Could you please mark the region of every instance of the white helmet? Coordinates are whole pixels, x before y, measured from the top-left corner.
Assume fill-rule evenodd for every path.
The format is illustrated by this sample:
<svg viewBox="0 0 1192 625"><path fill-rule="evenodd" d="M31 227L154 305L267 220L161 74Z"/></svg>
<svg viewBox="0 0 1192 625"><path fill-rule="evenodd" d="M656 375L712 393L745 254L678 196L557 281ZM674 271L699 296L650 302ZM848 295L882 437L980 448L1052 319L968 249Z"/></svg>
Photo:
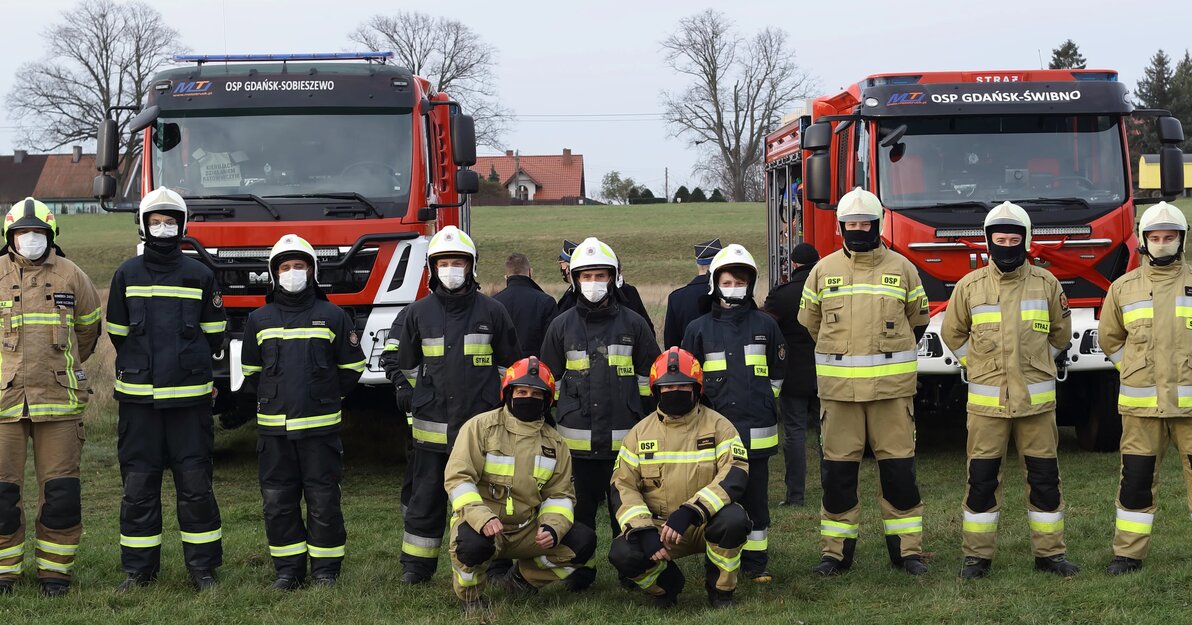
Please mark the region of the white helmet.
<svg viewBox="0 0 1192 625"><path fill-rule="evenodd" d="M1006 200L1001 204L991 209L984 220L984 228L988 245L992 245L989 239L989 231L992 226L999 225L1015 226L1024 228L1024 247L1029 251L1032 239L1031 230L1031 221L1027 212L1021 207Z"/></svg>
<svg viewBox="0 0 1192 625"><path fill-rule="evenodd" d="M299 254L307 257L313 268L315 281L317 281L318 271L318 258L313 247L309 242L295 234L287 234L282 236L272 248L269 255L269 267L271 279L276 283L279 266L283 255L294 255Z"/></svg>
<svg viewBox="0 0 1192 625"><path fill-rule="evenodd" d="M619 261L613 250L603 242L594 237L588 237L577 246L571 256L570 267L570 274L573 285L578 288L578 275L582 270L598 268L607 268L613 271L615 277L613 282L617 288L621 287L623 283Z"/></svg>
<svg viewBox="0 0 1192 625"><path fill-rule="evenodd" d="M1173 230L1187 233L1188 227L1188 222L1182 211L1166 202L1160 202L1148 208L1141 217L1138 230L1140 234L1160 230Z"/></svg>
<svg viewBox="0 0 1192 625"><path fill-rule="evenodd" d="M713 259L708 272L709 278L709 295L715 295L717 288L717 274L723 270L732 267L745 267L751 274L748 297L752 297L752 291L756 281L758 269L754 258L746 248L739 244L730 244L718 252Z"/></svg>
<svg viewBox="0 0 1192 625"><path fill-rule="evenodd" d="M860 221L878 221L878 227L880 231L884 210L878 197L872 193L860 187L856 187L841 197L836 210L838 222Z"/></svg>
<svg viewBox="0 0 1192 625"><path fill-rule="evenodd" d="M179 223L180 236L185 236L188 219L188 212L186 204L181 195L166 187L159 187L144 196L140 203L138 213L138 234L143 241L146 237L147 228L146 223L148 214L154 212L168 212L175 213Z"/></svg>
<svg viewBox="0 0 1192 625"><path fill-rule="evenodd" d="M433 235L428 245L427 257L428 283L431 290L436 290L439 281L434 263L435 258L439 256L465 256L469 258L472 268L472 280L474 284L478 277L478 252L475 244L469 235L455 226L446 226Z"/></svg>

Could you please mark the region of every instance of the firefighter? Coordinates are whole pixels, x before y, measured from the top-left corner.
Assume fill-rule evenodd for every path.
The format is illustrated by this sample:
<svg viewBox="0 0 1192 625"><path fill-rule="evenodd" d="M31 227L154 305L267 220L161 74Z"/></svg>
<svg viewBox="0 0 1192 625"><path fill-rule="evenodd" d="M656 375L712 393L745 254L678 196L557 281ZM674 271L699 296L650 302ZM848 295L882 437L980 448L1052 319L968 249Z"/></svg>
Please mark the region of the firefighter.
<svg viewBox="0 0 1192 625"><path fill-rule="evenodd" d="M550 425L550 411L556 383L547 366L533 356L519 360L506 370L502 383L502 406L476 416L463 425L447 464L444 485L453 510L449 547L453 572L453 588L466 614L482 609L486 575L481 565L494 558L516 559L516 564L498 581L508 590L523 597L554 581L565 580L595 553L596 535L587 525L573 525L575 497L570 453L560 434Z"/></svg>
<svg viewBox="0 0 1192 625"><path fill-rule="evenodd" d="M650 367L659 352L655 337L644 319L622 304L616 293L622 285L619 261L613 250L596 238L587 238L577 247L571 261L573 288L578 294L575 306L557 317L548 328L541 352L541 359L553 371L563 371L557 390L557 428L572 452L576 493L576 523L595 529L597 506L611 497L610 482L617 453L628 430L653 408L648 382ZM596 570L585 566L566 581L570 590L582 590L594 583ZM610 524L618 534L615 507L609 502Z"/></svg>
<svg viewBox="0 0 1192 625"><path fill-rule="evenodd" d="M1140 250L1144 258L1140 267L1115 280L1107 293L1098 329L1100 347L1120 372L1119 411L1122 417L1121 458L1121 479L1116 504L1116 519L1113 547L1114 556L1106 571L1114 576L1140 570L1147 553L1157 507L1158 475L1168 445L1174 441L1179 453L1192 510L1192 370L1184 364L1192 357L1192 270L1183 260L1188 227L1186 218L1178 208L1163 201L1145 210L1137 230L1143 240Z"/></svg>
<svg viewBox="0 0 1192 625"><path fill-rule="evenodd" d="M858 187L840 198L836 214L845 247L821 260L808 274L798 318L816 342L815 353L818 390L821 403L821 432L823 449L821 526L822 558L814 571L822 576L840 574L851 566L859 528L858 474L866 443L873 449L880 475L879 500L890 561L914 576L928 571L922 560L923 505L916 482L914 462L915 444L913 401L917 378L917 343L929 321L928 302L916 268L903 256L883 246L880 236L884 210L877 196Z"/></svg>
<svg viewBox="0 0 1192 625"><path fill-rule="evenodd" d="M746 493L748 478L748 452L730 421L699 401L705 374L693 355L675 346L659 356L650 369L650 385L658 403L658 410L629 430L620 449L613 481L619 528L608 557L619 572L653 597L656 608L674 607L686 581L674 560L690 555L704 554L705 590L713 608L732 607L743 545L751 528L749 516L739 503Z"/></svg>
<svg viewBox="0 0 1192 625"><path fill-rule="evenodd" d="M102 312L99 297L89 278L72 262L66 259L54 243L58 230L54 215L44 203L28 197L14 204L3 222L4 249L0 251L0 278L6 286L0 308L4 336L0 350L0 376L7 382L0 399L0 594L11 594L24 566L25 519L23 490L28 444L32 438L37 485L38 512L35 530L36 570L43 596L60 597L68 592L81 535L80 459L84 436L82 414L92 393L82 365L93 353L99 336Z"/></svg>
<svg viewBox="0 0 1192 625"><path fill-rule="evenodd" d="M697 274L689 283L671 292L668 297L664 326L664 347L668 348L680 345L688 324L710 310L710 303L707 291L708 279L708 269L717 253L724 247L719 238L694 245Z"/></svg>
<svg viewBox="0 0 1192 625"><path fill-rule="evenodd" d="M948 303L941 331L944 343L958 356L968 375L967 442L968 485L963 507L961 579L987 576L992 563L1002 500L1002 467L1011 435L1022 459L1028 487L1028 517L1036 569L1071 578L1080 568L1065 558L1064 509L1057 456L1056 395L1056 358L1064 356L1070 343L1071 314L1061 286L1052 273L1026 262L1031 242L1031 223L1028 214L1020 207L1006 201L989 212L983 222L991 264L965 276L957 284Z"/></svg>
<svg viewBox="0 0 1192 625"><path fill-rule="evenodd" d="M400 330L396 365L402 370L413 390L411 398L413 453L407 465L413 487L405 510L401 562L403 584L419 584L430 580L436 569L447 517L447 495L442 485L449 452L462 425L473 416L500 406L500 376L516 359L520 345L505 307L480 292L476 277L477 249L470 236L453 226L446 226L431 238L427 252L430 294L407 307Z"/></svg>
<svg viewBox="0 0 1192 625"><path fill-rule="evenodd" d="M560 270L564 275L564 280L569 282L569 287L560 298L557 304L557 316L574 307L580 298L577 290L574 286L574 280L572 275L571 258L577 245L572 242L564 240L563 251L560 255ZM636 313L644 319L653 335L654 327L640 295L635 287L624 281L623 275L619 280L615 296L622 305ZM566 255L567 261L563 260Z"/></svg>
<svg viewBox="0 0 1192 625"><path fill-rule="evenodd" d="M272 588L285 591L298 589L306 580L308 555L310 559L310 575L315 585L332 586L337 582L345 552L346 533L340 503L340 482L343 470L340 432L342 401L363 374L366 363L352 319L339 307L329 302L317 284L318 266L314 248L298 235L286 234L273 246L268 259L272 287L264 306L249 314L242 334L245 338L241 360L244 376L242 391L254 397L257 408L259 474L266 533L277 578ZM302 522L301 500L306 499L307 523Z"/></svg>
<svg viewBox="0 0 1192 625"><path fill-rule="evenodd" d="M731 244L716 254L711 266L705 292L716 300L712 310L688 324L682 343L683 348L702 362L704 376L703 393L713 409L728 418L740 435L749 455L748 466L749 480L744 496L739 500L752 521L752 528L742 554L742 571L747 579L761 583L771 582L772 576L768 569L768 530L770 523L768 504L769 458L778 452L778 419L777 400L786 372L786 345L780 329L772 317L758 310L753 296L757 278L757 266L751 254L741 245Z"/></svg>
<svg viewBox="0 0 1192 625"><path fill-rule="evenodd" d="M213 272L197 260L184 256L179 246L187 225L187 208L181 196L164 186L144 196L138 211L138 231L144 243L144 254L125 261L117 270L111 285L107 310L108 331L116 350L114 396L119 403L118 451L123 487L120 523L122 567L127 576L117 589L119 593L154 582L159 569L162 539L161 480L166 467L172 472L177 496L178 519L185 562L195 589L202 591L216 585L214 570L222 564L221 519L213 488L212 355L222 349L227 322Z"/></svg>

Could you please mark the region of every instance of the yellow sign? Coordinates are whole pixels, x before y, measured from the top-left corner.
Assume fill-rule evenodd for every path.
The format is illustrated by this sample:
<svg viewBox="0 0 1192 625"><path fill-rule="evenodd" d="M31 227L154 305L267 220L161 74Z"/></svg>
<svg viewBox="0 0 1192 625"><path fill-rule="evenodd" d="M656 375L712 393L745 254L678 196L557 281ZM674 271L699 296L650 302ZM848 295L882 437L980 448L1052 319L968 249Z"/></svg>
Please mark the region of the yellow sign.
<svg viewBox="0 0 1192 625"><path fill-rule="evenodd" d="M836 287L844 285L844 278L837 276L830 276L825 278L825 287Z"/></svg>
<svg viewBox="0 0 1192 625"><path fill-rule="evenodd" d="M617 375L622 377L633 376L635 372L633 367L629 365L617 365Z"/></svg>
<svg viewBox="0 0 1192 625"><path fill-rule="evenodd" d="M492 366L492 355L473 355L473 362L474 366L481 367L488 366Z"/></svg>
<svg viewBox="0 0 1192 625"><path fill-rule="evenodd" d="M768 377L768 366L762 365L755 365L754 368L755 372L755 376L764 377Z"/></svg>
<svg viewBox="0 0 1192 625"><path fill-rule="evenodd" d="M881 279L882 281L882 285L884 286L901 287L901 276L897 275L887 274L883 274Z"/></svg>
<svg viewBox="0 0 1192 625"><path fill-rule="evenodd" d="M657 440L642 440L638 442L638 449L639 453L652 453L658 451L658 444Z"/></svg>
<svg viewBox="0 0 1192 625"><path fill-rule="evenodd" d="M1050 321L1035 320L1033 323L1032 329L1038 332L1049 333L1050 329Z"/></svg>

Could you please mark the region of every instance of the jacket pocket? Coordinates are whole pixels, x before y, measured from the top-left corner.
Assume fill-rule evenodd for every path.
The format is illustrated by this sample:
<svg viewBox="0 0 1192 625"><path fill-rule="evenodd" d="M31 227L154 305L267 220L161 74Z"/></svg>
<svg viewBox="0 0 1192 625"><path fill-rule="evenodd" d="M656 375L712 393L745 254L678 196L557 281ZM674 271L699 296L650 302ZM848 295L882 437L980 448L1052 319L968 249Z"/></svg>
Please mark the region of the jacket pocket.
<svg viewBox="0 0 1192 625"><path fill-rule="evenodd" d="M76 372L60 370L54 372L56 382L62 387L67 389L76 390L84 389L85 387L80 386L76 377ZM85 382L85 374L83 379ZM78 373L82 373L80 370Z"/></svg>
<svg viewBox="0 0 1192 625"><path fill-rule="evenodd" d="M341 396L338 384L333 381L327 382L312 383L310 386L310 397L319 404L325 406L341 402Z"/></svg>
<svg viewBox="0 0 1192 625"><path fill-rule="evenodd" d="M641 478L643 490L645 492L654 491L663 488L662 466L659 464L645 462L643 457L639 470Z"/></svg>
<svg viewBox="0 0 1192 625"><path fill-rule="evenodd" d="M121 379L124 374L134 375L146 372L149 368L149 359L148 355L142 354L129 354L126 350L118 353L116 360L117 378Z"/></svg>
<svg viewBox="0 0 1192 625"><path fill-rule="evenodd" d="M275 381L267 380L262 380L259 384L257 390L257 412L263 414L274 414L273 410L278 389L278 385Z"/></svg>
<svg viewBox="0 0 1192 625"><path fill-rule="evenodd" d="M194 344L184 349L179 355L179 365L183 372L194 375L203 374L210 375L212 366L212 359L206 344Z"/></svg>
<svg viewBox="0 0 1192 625"><path fill-rule="evenodd" d="M849 345L849 341L845 339L837 339L835 340L821 340L816 343L815 350L817 353L831 355L840 355L848 353Z"/></svg>
<svg viewBox="0 0 1192 625"><path fill-rule="evenodd" d="M830 297L822 300L821 307L822 323L827 324L847 323L846 304L844 297Z"/></svg>

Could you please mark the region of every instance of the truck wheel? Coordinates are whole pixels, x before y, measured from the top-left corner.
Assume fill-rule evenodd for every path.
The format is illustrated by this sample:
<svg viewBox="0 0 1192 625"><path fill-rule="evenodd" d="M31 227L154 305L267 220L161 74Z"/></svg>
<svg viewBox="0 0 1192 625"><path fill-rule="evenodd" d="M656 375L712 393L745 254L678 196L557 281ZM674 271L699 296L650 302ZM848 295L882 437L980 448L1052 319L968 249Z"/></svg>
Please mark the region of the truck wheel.
<svg viewBox="0 0 1192 625"><path fill-rule="evenodd" d="M1076 423L1078 443L1083 450L1098 452L1111 452L1119 449L1122 430L1121 419L1118 412L1117 401L1119 382L1116 372L1101 372L1092 379L1088 389L1089 395L1089 408L1087 417Z"/></svg>

